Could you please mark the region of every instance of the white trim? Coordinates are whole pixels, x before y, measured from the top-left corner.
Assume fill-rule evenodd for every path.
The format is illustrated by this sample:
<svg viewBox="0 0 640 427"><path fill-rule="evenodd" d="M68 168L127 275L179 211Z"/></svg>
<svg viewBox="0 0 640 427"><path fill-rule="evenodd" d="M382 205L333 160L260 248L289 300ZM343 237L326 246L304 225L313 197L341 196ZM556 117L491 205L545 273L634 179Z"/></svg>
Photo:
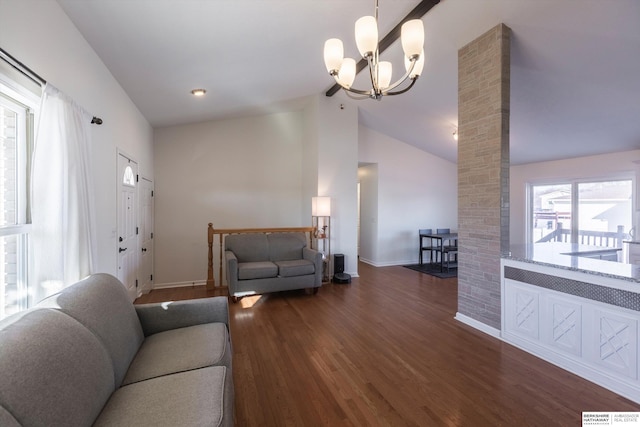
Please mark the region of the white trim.
<svg viewBox="0 0 640 427"><path fill-rule="evenodd" d="M160 289L173 288L188 287L206 285L206 279L191 281L180 282L158 283L153 283L152 289Z"/></svg>
<svg viewBox="0 0 640 427"><path fill-rule="evenodd" d="M454 319L459 321L482 332L491 336L498 339L502 340L501 334L500 330L485 324L463 314L456 312Z"/></svg>
<svg viewBox="0 0 640 427"><path fill-rule="evenodd" d="M34 110L38 110L40 105L41 97L31 91L4 74L0 71L0 91L24 105ZM45 86L41 86L42 89Z"/></svg>
<svg viewBox="0 0 640 427"><path fill-rule="evenodd" d="M609 374L603 370L595 369L570 357L561 354L544 346L525 339L521 338L514 334L506 332L504 332L504 342L513 346L585 379L635 402L640 404L640 394L636 386L632 384L627 380Z"/></svg>
<svg viewBox="0 0 640 427"><path fill-rule="evenodd" d="M24 234L28 234L31 232L32 224L20 224L18 225L12 225L8 226L0 227L0 236L7 236Z"/></svg>
<svg viewBox="0 0 640 427"><path fill-rule="evenodd" d="M417 264L417 260L394 261L392 261L380 263L360 257L359 259L360 261L373 266L376 267L402 266L406 265Z"/></svg>

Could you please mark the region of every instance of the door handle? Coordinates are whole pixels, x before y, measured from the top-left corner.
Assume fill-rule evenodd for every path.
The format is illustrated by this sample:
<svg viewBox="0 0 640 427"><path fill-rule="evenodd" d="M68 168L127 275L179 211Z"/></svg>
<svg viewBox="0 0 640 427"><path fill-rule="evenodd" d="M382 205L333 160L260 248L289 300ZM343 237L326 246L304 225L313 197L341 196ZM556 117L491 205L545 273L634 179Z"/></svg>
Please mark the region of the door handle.
<svg viewBox="0 0 640 427"><path fill-rule="evenodd" d="M143 247L142 250L142 252L146 252L147 250L147 249Z"/></svg>
<svg viewBox="0 0 640 427"><path fill-rule="evenodd" d="M123 252L127 250L127 248L119 248L119 253Z"/></svg>

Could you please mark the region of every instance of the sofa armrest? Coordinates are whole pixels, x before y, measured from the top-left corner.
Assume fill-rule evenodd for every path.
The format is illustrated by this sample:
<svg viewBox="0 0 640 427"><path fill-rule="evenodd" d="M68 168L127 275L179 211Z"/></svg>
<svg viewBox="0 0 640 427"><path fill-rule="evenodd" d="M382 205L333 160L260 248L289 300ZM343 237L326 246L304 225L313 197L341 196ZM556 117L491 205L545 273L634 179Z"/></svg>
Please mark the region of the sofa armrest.
<svg viewBox="0 0 640 427"><path fill-rule="evenodd" d="M310 261L314 263L315 267L315 286L318 287L322 285L323 268L324 268L322 256L322 253L313 249L304 246L303 251L303 258Z"/></svg>
<svg viewBox="0 0 640 427"><path fill-rule="evenodd" d="M207 298L136 305L134 306L142 327L145 337L156 333L179 328L210 323L224 323L229 330L229 316L228 301L227 297L220 296Z"/></svg>
<svg viewBox="0 0 640 427"><path fill-rule="evenodd" d="M236 256L233 251L227 250L225 252L226 276L227 280L227 284L229 291L229 295L232 296L236 289L238 284L238 260Z"/></svg>

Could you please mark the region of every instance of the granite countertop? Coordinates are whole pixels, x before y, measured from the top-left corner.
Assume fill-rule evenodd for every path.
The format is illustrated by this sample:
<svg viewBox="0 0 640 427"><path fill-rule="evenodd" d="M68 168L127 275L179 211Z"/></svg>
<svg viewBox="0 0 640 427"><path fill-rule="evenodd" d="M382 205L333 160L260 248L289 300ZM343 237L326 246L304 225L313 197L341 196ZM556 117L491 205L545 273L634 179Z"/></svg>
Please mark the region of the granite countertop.
<svg viewBox="0 0 640 427"><path fill-rule="evenodd" d="M511 245L510 252L502 254L502 258L559 268L630 281L640 282L640 266L627 263L590 258L587 256L615 252L621 249L589 246L569 243L548 242L525 245Z"/></svg>

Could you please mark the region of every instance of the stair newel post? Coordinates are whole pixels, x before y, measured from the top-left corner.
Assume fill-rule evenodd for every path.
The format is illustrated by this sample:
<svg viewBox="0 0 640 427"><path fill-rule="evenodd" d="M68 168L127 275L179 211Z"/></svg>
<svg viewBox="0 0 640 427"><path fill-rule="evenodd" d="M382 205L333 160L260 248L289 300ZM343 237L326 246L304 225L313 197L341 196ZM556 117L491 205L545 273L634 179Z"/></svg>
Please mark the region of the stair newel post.
<svg viewBox="0 0 640 427"><path fill-rule="evenodd" d="M208 223L208 272L206 286L207 290L214 290L215 286L215 280L213 276L213 249L212 251L214 231L212 223Z"/></svg>

